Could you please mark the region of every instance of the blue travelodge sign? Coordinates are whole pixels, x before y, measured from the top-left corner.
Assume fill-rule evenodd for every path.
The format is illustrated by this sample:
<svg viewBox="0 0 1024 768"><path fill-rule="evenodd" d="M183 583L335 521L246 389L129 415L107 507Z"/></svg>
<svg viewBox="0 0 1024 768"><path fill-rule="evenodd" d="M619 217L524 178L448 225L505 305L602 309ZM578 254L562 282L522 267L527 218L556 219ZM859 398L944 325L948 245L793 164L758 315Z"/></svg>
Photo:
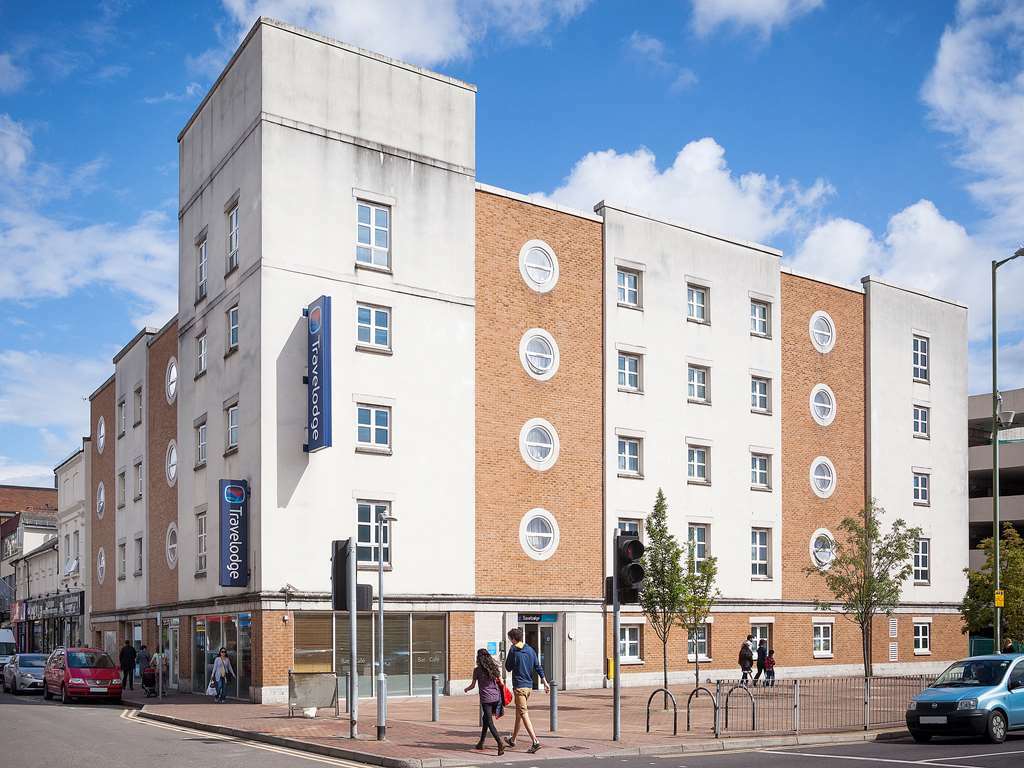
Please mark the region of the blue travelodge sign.
<svg viewBox="0 0 1024 768"><path fill-rule="evenodd" d="M302 312L307 319L307 412L306 441L303 447L306 452L314 452L332 445L331 383L331 297L321 295Z"/></svg>
<svg viewBox="0 0 1024 768"><path fill-rule="evenodd" d="M247 480L223 480L219 480L220 519L220 554L219 585L229 587L246 587L249 583L249 486Z"/></svg>

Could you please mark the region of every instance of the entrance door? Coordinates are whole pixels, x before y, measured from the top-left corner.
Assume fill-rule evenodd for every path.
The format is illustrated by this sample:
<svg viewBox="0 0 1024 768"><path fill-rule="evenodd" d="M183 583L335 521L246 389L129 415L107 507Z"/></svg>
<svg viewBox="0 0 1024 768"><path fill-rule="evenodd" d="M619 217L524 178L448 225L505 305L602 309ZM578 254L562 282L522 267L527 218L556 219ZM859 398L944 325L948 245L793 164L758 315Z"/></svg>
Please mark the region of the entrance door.
<svg viewBox="0 0 1024 768"><path fill-rule="evenodd" d="M535 650L548 681L558 681L560 673L557 646L556 624L548 623L524 623L523 627L524 635L524 642ZM533 689L537 690L540 686L539 678L534 674L533 679Z"/></svg>
<svg viewBox="0 0 1024 768"><path fill-rule="evenodd" d="M178 686L178 671L179 661L178 657L179 647L179 625L172 624L167 627L165 647L164 650L166 661L166 680L168 688L172 690L177 690Z"/></svg>

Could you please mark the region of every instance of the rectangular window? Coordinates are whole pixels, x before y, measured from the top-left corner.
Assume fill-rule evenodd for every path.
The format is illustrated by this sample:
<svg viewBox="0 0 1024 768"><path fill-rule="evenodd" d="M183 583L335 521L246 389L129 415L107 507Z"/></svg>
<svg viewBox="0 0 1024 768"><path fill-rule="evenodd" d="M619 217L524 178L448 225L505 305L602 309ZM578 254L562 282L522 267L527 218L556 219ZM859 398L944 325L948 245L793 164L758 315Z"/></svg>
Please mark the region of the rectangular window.
<svg viewBox="0 0 1024 768"><path fill-rule="evenodd" d="M930 582L930 539L926 538L918 538L915 543L915 547L913 557L913 579L915 583L922 584L926 584Z"/></svg>
<svg viewBox="0 0 1024 768"><path fill-rule="evenodd" d="M913 627L914 633L914 653L918 655L923 655L930 654L930 634L931 624L926 622L914 623Z"/></svg>
<svg viewBox="0 0 1024 768"><path fill-rule="evenodd" d="M126 431L126 402L122 400L117 403L117 416L118 436L120 437L124 435Z"/></svg>
<svg viewBox="0 0 1024 768"><path fill-rule="evenodd" d="M751 410L758 413L770 413L771 409L770 386L770 380L762 377L751 376Z"/></svg>
<svg viewBox="0 0 1024 768"><path fill-rule="evenodd" d="M709 482L708 471L709 448L702 446L689 445L687 448L687 476L689 482L701 483L705 483Z"/></svg>
<svg viewBox="0 0 1024 768"><path fill-rule="evenodd" d="M914 437L925 438L930 438L930 408L925 406L913 405L913 433Z"/></svg>
<svg viewBox="0 0 1024 768"><path fill-rule="evenodd" d="M688 541L693 554L695 568L707 558L708 548L708 532L709 526L704 524L690 524L688 527Z"/></svg>
<svg viewBox="0 0 1024 768"><path fill-rule="evenodd" d="M618 304L635 308L640 306L641 295L640 286L640 273L636 271L622 268L617 268L617 300Z"/></svg>
<svg viewBox="0 0 1024 768"><path fill-rule="evenodd" d="M813 657L832 657L832 624L819 623L815 623L812 628L813 652Z"/></svg>
<svg viewBox="0 0 1024 768"><path fill-rule="evenodd" d="M361 447L367 447L379 450L387 450L391 447L390 434L391 407L362 404L357 404L357 445Z"/></svg>
<svg viewBox="0 0 1024 768"><path fill-rule="evenodd" d="M709 291L706 287L689 284L687 286L687 318L692 321L702 323L709 323L708 300Z"/></svg>
<svg viewBox="0 0 1024 768"><path fill-rule="evenodd" d="M640 439L634 438L618 437L618 473L637 476L641 475L641 443Z"/></svg>
<svg viewBox="0 0 1024 768"><path fill-rule="evenodd" d="M750 305L750 316L751 334L757 336L766 337L770 337L770 304L762 301L751 300Z"/></svg>
<svg viewBox="0 0 1024 768"><path fill-rule="evenodd" d="M63 558L58 554L58 566L61 562L65 563L64 573L66 574L71 571L70 564L71 557L70 534L65 534L64 539L64 545Z"/></svg>
<svg viewBox="0 0 1024 768"><path fill-rule="evenodd" d="M708 385L709 383L709 369L705 367L693 365L688 365L687 378L687 395L688 399L695 402L706 403L709 401Z"/></svg>
<svg viewBox="0 0 1024 768"><path fill-rule="evenodd" d="M143 415L143 391L141 387L139 387L134 390L133 404L133 426L137 426L141 424Z"/></svg>
<svg viewBox="0 0 1024 768"><path fill-rule="evenodd" d="M930 475L926 473L913 472L913 501L915 505L926 506L930 505Z"/></svg>
<svg viewBox="0 0 1024 768"><path fill-rule="evenodd" d="M687 653L690 660L698 659L705 660L710 658L709 653L709 625L705 624L688 632L687 647Z"/></svg>
<svg viewBox="0 0 1024 768"><path fill-rule="evenodd" d="M759 489L770 489L771 485L770 480L770 455L753 453L751 455L751 487Z"/></svg>
<svg viewBox="0 0 1024 768"><path fill-rule="evenodd" d="M141 499L143 495L143 464L140 462L134 465L134 480L135 484L134 495L134 499L137 500Z"/></svg>
<svg viewBox="0 0 1024 768"><path fill-rule="evenodd" d="M199 512L196 516L196 573L205 573L207 569L207 512Z"/></svg>
<svg viewBox="0 0 1024 768"><path fill-rule="evenodd" d="M618 388L636 392L641 391L641 357L637 355L618 352Z"/></svg>
<svg viewBox="0 0 1024 768"><path fill-rule="evenodd" d="M641 653L641 625L625 625L620 627L619 632L619 651L620 661L625 662L638 662L642 660Z"/></svg>
<svg viewBox="0 0 1024 768"><path fill-rule="evenodd" d="M238 266L239 262L239 209L237 204L230 209L227 215L227 249L226 272L229 272Z"/></svg>
<svg viewBox="0 0 1024 768"><path fill-rule="evenodd" d="M756 578L770 578L770 530L765 528L751 528L751 577Z"/></svg>
<svg viewBox="0 0 1024 768"><path fill-rule="evenodd" d="M228 450L234 449L238 447L239 437L239 405L234 405L227 408L226 421L226 445Z"/></svg>
<svg viewBox="0 0 1024 768"><path fill-rule="evenodd" d="M924 336L913 335L913 378L918 381L929 382L929 354L930 340Z"/></svg>
<svg viewBox="0 0 1024 768"><path fill-rule="evenodd" d="M126 500L126 472L122 472L118 474L117 483L117 504L119 508L125 506Z"/></svg>
<svg viewBox="0 0 1024 768"><path fill-rule="evenodd" d="M121 580L125 579L126 575L126 543L122 542L117 545L117 556L118 560L117 564L118 574L118 579Z"/></svg>
<svg viewBox="0 0 1024 768"><path fill-rule="evenodd" d="M73 546L71 550L71 556L76 559L80 557L80 533L77 529L73 533Z"/></svg>
<svg viewBox="0 0 1024 768"><path fill-rule="evenodd" d="M228 309L226 316L227 322L227 331L226 335L227 341L227 351L230 352L238 349L239 343L239 307L237 304Z"/></svg>
<svg viewBox="0 0 1024 768"><path fill-rule="evenodd" d="M206 372L207 368L207 337L205 332L197 336L195 342L196 364L196 377Z"/></svg>
<svg viewBox="0 0 1024 768"><path fill-rule="evenodd" d="M769 649L773 648L771 628L773 624L767 623L756 623L750 625L750 634L753 635L755 648L760 645L761 640L765 641Z"/></svg>
<svg viewBox="0 0 1024 768"><path fill-rule="evenodd" d="M196 444L196 466L205 466L207 457L207 426L205 423L197 426L195 430Z"/></svg>
<svg viewBox="0 0 1024 768"><path fill-rule="evenodd" d="M357 229L356 262L384 268L390 268L390 230L391 208L359 200L357 204Z"/></svg>
<svg viewBox="0 0 1024 768"><path fill-rule="evenodd" d="M383 349L391 349L390 336L390 308L357 303L357 344Z"/></svg>
<svg viewBox="0 0 1024 768"><path fill-rule="evenodd" d="M618 530L627 535L639 537L641 536L641 522L639 519L629 518L619 518L617 524Z"/></svg>
<svg viewBox="0 0 1024 768"><path fill-rule="evenodd" d="M196 298L196 302L207 296L208 282L208 265L207 242L204 238L197 246Z"/></svg>
<svg viewBox="0 0 1024 768"><path fill-rule="evenodd" d="M142 574L143 568L143 540L141 536L139 536L134 539L134 575L138 576Z"/></svg>
<svg viewBox="0 0 1024 768"><path fill-rule="evenodd" d="M358 524L357 529L357 563L377 564L382 552L384 565L392 565L390 538L390 523L385 520L381 539L378 543L378 526L377 519L378 515L390 516L390 503L379 501L357 500L357 507Z"/></svg>

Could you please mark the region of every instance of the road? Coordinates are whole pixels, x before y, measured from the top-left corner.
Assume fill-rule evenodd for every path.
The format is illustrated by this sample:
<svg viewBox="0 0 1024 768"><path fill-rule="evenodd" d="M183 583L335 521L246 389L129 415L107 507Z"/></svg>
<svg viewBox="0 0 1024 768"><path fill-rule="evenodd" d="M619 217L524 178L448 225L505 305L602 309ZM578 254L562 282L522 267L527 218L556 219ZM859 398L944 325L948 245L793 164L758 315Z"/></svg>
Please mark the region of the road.
<svg viewBox="0 0 1024 768"><path fill-rule="evenodd" d="M110 704L78 704L67 706L45 701L40 696L0 694L0 764L6 768L133 768L173 765L177 768L222 768L239 765L248 768L315 768L326 765L347 768L362 768L361 764L137 719L133 710ZM751 768L895 768L900 765L939 768L1024 768L1024 735L1012 735L1005 744L996 746L980 740L957 740L918 745L909 740L779 748L696 755L558 759L557 750L544 750L534 759L500 762L492 753L480 759L478 765L523 768Z"/></svg>

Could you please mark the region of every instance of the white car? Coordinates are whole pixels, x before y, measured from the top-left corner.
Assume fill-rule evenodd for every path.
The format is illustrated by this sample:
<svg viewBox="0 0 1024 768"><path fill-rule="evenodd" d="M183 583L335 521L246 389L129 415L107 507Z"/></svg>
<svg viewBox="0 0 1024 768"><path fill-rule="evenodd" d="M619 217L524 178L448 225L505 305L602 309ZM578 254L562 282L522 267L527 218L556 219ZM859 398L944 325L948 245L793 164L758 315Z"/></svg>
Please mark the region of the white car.
<svg viewBox="0 0 1024 768"><path fill-rule="evenodd" d="M3 667L2 687L5 692L10 691L16 695L28 691L43 691L43 674L47 656L43 654L15 654L9 663Z"/></svg>

